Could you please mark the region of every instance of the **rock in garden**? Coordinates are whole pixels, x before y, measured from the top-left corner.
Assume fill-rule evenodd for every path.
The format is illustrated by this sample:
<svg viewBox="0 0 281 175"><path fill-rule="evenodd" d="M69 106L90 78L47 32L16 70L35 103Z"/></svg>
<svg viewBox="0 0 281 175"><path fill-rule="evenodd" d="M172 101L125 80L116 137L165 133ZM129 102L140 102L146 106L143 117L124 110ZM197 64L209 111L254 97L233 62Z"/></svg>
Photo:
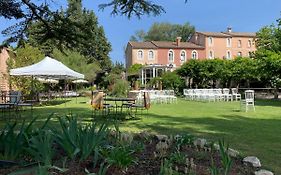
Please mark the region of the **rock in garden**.
<svg viewBox="0 0 281 175"><path fill-rule="evenodd" d="M261 167L261 162L260 161L257 157L253 156L248 156L249 157L245 157L243 160L243 162L245 162L249 163L253 165L253 167Z"/></svg>
<svg viewBox="0 0 281 175"><path fill-rule="evenodd" d="M193 141L194 146L200 146L200 148L202 148L207 144L207 140L206 139L198 138L195 140L194 139L194 143Z"/></svg>
<svg viewBox="0 0 281 175"><path fill-rule="evenodd" d="M156 146L156 150L160 152L168 149L168 144L165 142L159 142Z"/></svg>
<svg viewBox="0 0 281 175"><path fill-rule="evenodd" d="M228 151L228 155L232 157L237 157L239 154L240 153L236 150L229 148Z"/></svg>
<svg viewBox="0 0 281 175"><path fill-rule="evenodd" d="M255 172L255 175L275 175L270 171L261 169L261 170Z"/></svg>
<svg viewBox="0 0 281 175"><path fill-rule="evenodd" d="M166 135L156 135L157 139L160 141L167 141L168 140L168 136Z"/></svg>
<svg viewBox="0 0 281 175"><path fill-rule="evenodd" d="M213 146L215 150L219 150L220 148L218 144L213 144Z"/></svg>
<svg viewBox="0 0 281 175"><path fill-rule="evenodd" d="M121 140L124 142L131 144L133 140L133 135L129 133L121 133L120 136Z"/></svg>

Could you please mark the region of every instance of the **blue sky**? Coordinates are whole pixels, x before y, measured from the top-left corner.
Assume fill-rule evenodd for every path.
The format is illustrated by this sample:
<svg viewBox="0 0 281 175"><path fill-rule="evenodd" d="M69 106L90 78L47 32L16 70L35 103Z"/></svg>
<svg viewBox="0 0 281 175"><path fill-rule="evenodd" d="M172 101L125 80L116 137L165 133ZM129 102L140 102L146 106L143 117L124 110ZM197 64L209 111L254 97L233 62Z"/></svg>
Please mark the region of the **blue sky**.
<svg viewBox="0 0 281 175"><path fill-rule="evenodd" d="M124 50L129 39L136 31L142 29L147 31L154 22L169 22L175 24L184 24L186 21L195 26L196 30L201 31L225 31L228 26L231 26L234 32L256 32L262 27L276 22L276 19L280 18L281 4L281 0L189 0L186 5L183 0L158 0L154 1L161 5L165 8L166 12L160 16L154 17L149 17L145 16L140 19L133 17L130 20L123 16L110 16L110 8L103 11L98 11L98 4L109 1L82 0L85 8L94 10L99 20L99 24L103 26L108 39L112 45L112 52L109 54L113 62L118 61L124 62ZM8 26L14 23L14 21L9 21L0 17L0 29L1 31ZM65 0L61 0L53 7L65 5ZM0 43L4 40L2 33L0 37Z"/></svg>

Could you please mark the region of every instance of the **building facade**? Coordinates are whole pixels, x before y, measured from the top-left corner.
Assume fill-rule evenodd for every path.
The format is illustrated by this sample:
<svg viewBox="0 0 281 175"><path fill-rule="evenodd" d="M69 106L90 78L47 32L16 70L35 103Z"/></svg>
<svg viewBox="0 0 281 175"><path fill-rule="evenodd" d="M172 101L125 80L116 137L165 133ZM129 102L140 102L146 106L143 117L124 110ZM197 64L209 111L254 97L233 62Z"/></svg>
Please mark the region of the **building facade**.
<svg viewBox="0 0 281 175"><path fill-rule="evenodd" d="M228 28L226 32L197 32L193 35L189 41L195 44L200 46L205 47L205 54L206 52L205 58L208 59L220 58L227 59L232 59L236 57L250 57L252 52L256 51L255 42L256 34L254 33L238 32L232 32L232 28Z"/></svg>
<svg viewBox="0 0 281 175"><path fill-rule="evenodd" d="M228 28L226 32L195 32L195 33L188 42L181 42L181 38L179 36L176 40L176 42L154 41L146 42L128 42L125 53L126 57L126 66L127 68L134 64L153 65L159 65L171 67L174 69L181 66L185 62L191 59L212 59L216 58L225 59L233 59L238 56L245 57L249 57L256 49L255 44L255 40L256 34L252 33L232 32L231 28Z"/></svg>
<svg viewBox="0 0 281 175"><path fill-rule="evenodd" d="M9 75L7 61L9 58L9 53L11 52L7 47L1 46L0 47L0 91L8 91L10 90L9 81Z"/></svg>
<svg viewBox="0 0 281 175"><path fill-rule="evenodd" d="M169 67L174 69L180 66L185 62L190 59L204 59L205 55L206 55L204 47L190 42L181 42L181 38L179 36L175 42L156 41L144 42L128 42L125 53L126 57L126 66L127 68L134 64L153 65L161 65Z"/></svg>

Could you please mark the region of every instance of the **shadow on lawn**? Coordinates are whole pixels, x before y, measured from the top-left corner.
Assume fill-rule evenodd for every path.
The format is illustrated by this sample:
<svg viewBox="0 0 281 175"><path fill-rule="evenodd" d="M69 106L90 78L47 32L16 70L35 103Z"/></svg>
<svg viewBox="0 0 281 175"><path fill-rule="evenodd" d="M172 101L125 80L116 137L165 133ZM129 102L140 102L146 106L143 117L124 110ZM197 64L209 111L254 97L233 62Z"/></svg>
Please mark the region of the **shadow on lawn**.
<svg viewBox="0 0 281 175"><path fill-rule="evenodd" d="M258 99L260 100L256 100L255 103L256 106L268 106L277 107L281 107L281 100L271 99L266 100Z"/></svg>

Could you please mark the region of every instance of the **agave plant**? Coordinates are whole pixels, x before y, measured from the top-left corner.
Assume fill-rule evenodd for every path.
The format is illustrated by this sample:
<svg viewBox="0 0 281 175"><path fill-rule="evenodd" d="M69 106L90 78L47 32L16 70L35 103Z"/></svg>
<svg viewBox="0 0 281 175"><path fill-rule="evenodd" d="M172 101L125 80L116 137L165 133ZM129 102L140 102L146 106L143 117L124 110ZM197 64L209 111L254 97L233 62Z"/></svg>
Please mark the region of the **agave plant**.
<svg viewBox="0 0 281 175"><path fill-rule="evenodd" d="M86 159L93 153L95 154L99 152L96 148L97 148L103 145L109 132L107 124L102 124L100 125L96 123L92 123L91 125L84 126L80 125L76 117L67 117L67 120L60 118L59 119L61 130L56 130L54 129L55 138L56 142L60 145L71 159L72 159L77 156L79 156L81 161Z"/></svg>
<svg viewBox="0 0 281 175"><path fill-rule="evenodd" d="M29 147L25 149L30 153L30 154L37 162L41 163L45 166L50 166L52 163L52 158L54 154L52 146L53 142L53 136L50 132L45 130L40 130L42 131L38 132L38 135L34 136L29 139Z"/></svg>
<svg viewBox="0 0 281 175"><path fill-rule="evenodd" d="M23 121L19 128L20 129L17 129L18 123L16 122L12 123L14 124L7 123L3 130L0 133L0 157L5 160L14 160L18 158L20 154L24 153L25 148L28 147L28 140L33 134L34 136L35 132L33 129L33 125L35 121L36 121L38 117L35 117L30 123L26 125L25 121ZM39 128L39 130L45 128L47 124L51 117L50 115L45 122L42 127Z"/></svg>
<svg viewBox="0 0 281 175"><path fill-rule="evenodd" d="M104 156L106 160L110 165L114 165L120 168L126 168L130 165L135 162L135 160L133 156L131 155L135 152L128 147L124 147L120 146L121 147L113 147L110 149L104 152Z"/></svg>

